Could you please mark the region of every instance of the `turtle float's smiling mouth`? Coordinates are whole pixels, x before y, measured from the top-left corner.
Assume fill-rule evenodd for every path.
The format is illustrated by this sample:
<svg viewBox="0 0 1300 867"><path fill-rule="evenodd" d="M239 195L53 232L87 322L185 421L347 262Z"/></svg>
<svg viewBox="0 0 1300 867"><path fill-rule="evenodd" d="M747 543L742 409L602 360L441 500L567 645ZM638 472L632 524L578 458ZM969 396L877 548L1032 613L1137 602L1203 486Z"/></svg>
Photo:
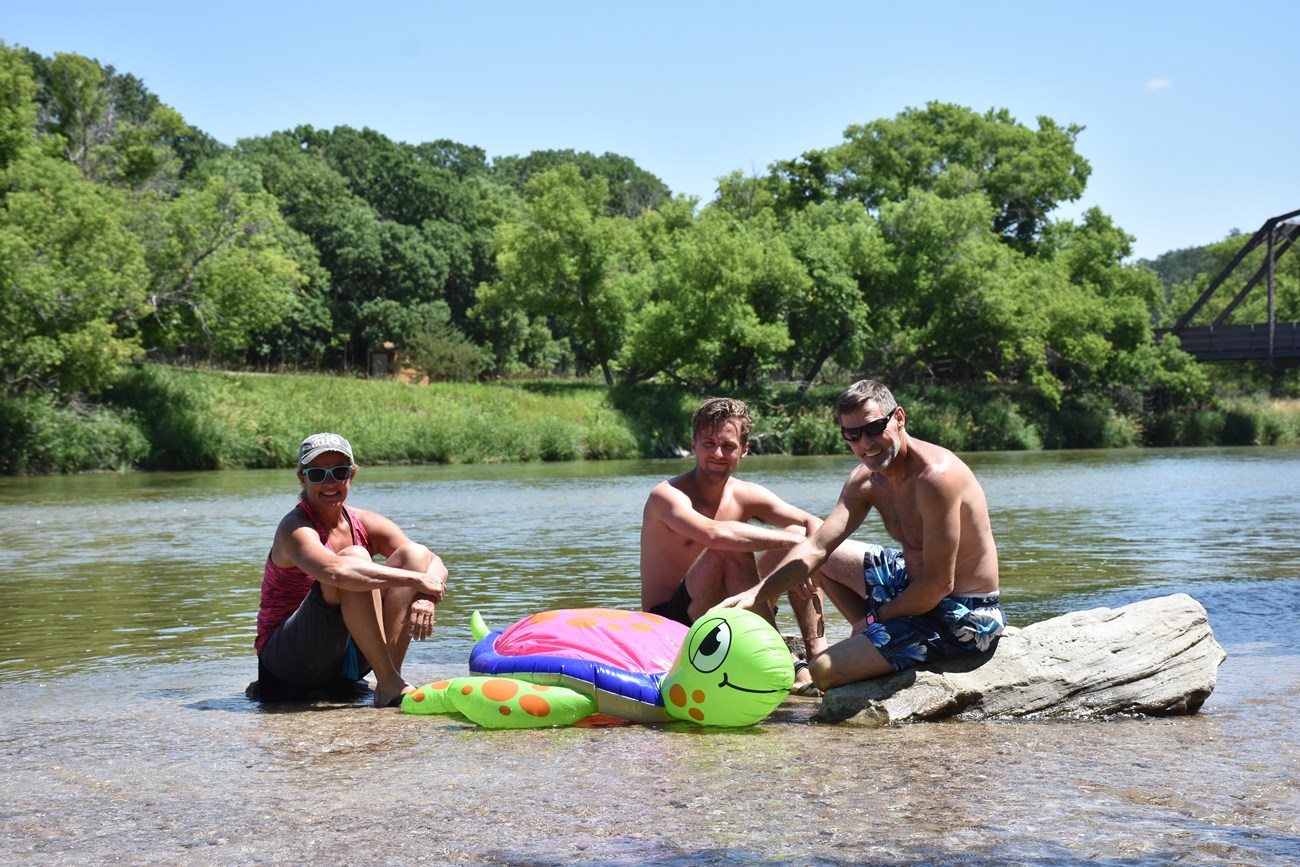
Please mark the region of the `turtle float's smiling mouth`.
<svg viewBox="0 0 1300 867"><path fill-rule="evenodd" d="M728 688L747 693L760 694L786 691L781 689L752 689L730 683L728 678L728 674L724 670L722 681L718 683L718 688Z"/></svg>

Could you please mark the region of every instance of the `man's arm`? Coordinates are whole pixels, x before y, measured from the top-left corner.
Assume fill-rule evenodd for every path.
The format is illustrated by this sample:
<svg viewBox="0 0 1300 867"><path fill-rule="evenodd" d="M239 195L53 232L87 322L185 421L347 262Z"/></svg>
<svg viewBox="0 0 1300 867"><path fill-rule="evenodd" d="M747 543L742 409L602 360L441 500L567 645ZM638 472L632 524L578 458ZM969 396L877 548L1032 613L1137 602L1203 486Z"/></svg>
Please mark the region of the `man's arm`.
<svg viewBox="0 0 1300 867"><path fill-rule="evenodd" d="M710 549L739 552L755 552L776 549L789 549L800 539L801 535L781 529L760 526L740 521L711 519L696 511L687 495L664 481L652 490L647 506L648 517L659 521L671 531Z"/></svg>
<svg viewBox="0 0 1300 867"><path fill-rule="evenodd" d="M852 534L866 517L871 506L863 499L848 494L853 481L851 477L834 508L817 530L790 549L775 569L752 588L722 601L717 607L738 607L752 610L758 605L789 591L821 567L832 552Z"/></svg>
<svg viewBox="0 0 1300 867"><path fill-rule="evenodd" d="M746 483L747 506L750 513L759 520L776 527L791 527L798 526L803 528L802 536L811 536L822 524L822 520L804 510L785 501L765 487L752 483Z"/></svg>

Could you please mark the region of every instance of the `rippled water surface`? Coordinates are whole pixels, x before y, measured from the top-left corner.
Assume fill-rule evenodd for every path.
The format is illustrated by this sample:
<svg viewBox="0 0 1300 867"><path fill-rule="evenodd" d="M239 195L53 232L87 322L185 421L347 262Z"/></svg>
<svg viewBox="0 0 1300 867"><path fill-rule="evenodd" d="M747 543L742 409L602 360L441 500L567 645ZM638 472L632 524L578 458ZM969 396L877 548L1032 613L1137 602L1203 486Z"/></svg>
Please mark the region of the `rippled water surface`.
<svg viewBox="0 0 1300 867"><path fill-rule="evenodd" d="M266 711L242 697L256 670L251 648L261 568L275 523L294 503L294 479L287 471L0 479L0 745L5 769L0 804L0 861L7 863L607 863L1270 864L1300 859L1300 661L1292 625L1300 620L1300 560L1296 543L1300 450L1246 449L968 455L988 494L1003 563L1003 591L1009 618L1021 625L1069 611L1184 591L1200 600L1227 655L1214 693L1194 718L948 723L868 730L815 723L816 700L791 699L761 725L742 731L633 726L491 733L447 718L413 718L355 703ZM351 502L383 511L444 556L452 582L434 639L413 647L405 671L418 681L465 672L471 610L499 628L531 612L568 605L635 607L639 512L651 485L686 466L675 461L464 468L366 468ZM814 513L826 514L850 465L845 459L753 458L740 471ZM858 535L881 542L874 519Z"/></svg>

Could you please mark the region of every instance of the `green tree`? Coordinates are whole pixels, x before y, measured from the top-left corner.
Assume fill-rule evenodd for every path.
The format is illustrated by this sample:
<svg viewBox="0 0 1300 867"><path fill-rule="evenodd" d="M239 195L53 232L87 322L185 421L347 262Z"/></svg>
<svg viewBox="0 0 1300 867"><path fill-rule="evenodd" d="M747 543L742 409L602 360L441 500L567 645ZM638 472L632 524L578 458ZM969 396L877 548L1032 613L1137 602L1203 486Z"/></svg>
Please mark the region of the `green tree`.
<svg viewBox="0 0 1300 867"><path fill-rule="evenodd" d="M114 383L123 362L140 355L139 339L129 331L130 322L145 309L148 276L142 244L127 225L128 203L120 192L81 180L72 166L35 154L4 169L0 215L0 366L6 387L13 392L50 391L69 396L78 393L94 394Z"/></svg>
<svg viewBox="0 0 1300 867"><path fill-rule="evenodd" d="M80 170L82 179L92 179L96 150L111 136L112 128L108 113L110 101L103 70L97 62L77 54L57 53L49 66L48 89L49 95L48 108L50 116L46 126L58 142L66 159Z"/></svg>
<svg viewBox="0 0 1300 867"><path fill-rule="evenodd" d="M310 239L331 279L322 296L351 359L362 359L366 348L362 308L370 302L391 298L411 305L446 301L457 329L481 328L483 321L468 319L480 283L492 276L491 233L497 221L515 208L501 187L487 176L480 153L447 141L417 147L396 143L373 131L341 127L328 131L303 126L292 131L238 143L239 155L259 166L266 188L278 197L287 222Z"/></svg>
<svg viewBox="0 0 1300 867"><path fill-rule="evenodd" d="M792 298L812 290L809 275L780 236L770 214L743 221L722 209L707 209L697 220L686 220L692 203L681 201L638 220L653 252L652 266L640 276L645 300L628 335L619 360L629 382L663 375L674 381L710 388L748 383L777 362L791 344L786 318Z"/></svg>
<svg viewBox="0 0 1300 867"><path fill-rule="evenodd" d="M537 175L527 183L527 197L520 219L500 225L496 238L498 279L479 290L483 316L493 309L520 308L531 317L546 316L556 337L569 339L580 366L600 368L607 384L614 383L613 361L621 349L629 322L639 302L636 274L640 250L632 223L625 218L603 216L607 188L604 178L583 179L575 166L568 165Z"/></svg>
<svg viewBox="0 0 1300 867"><path fill-rule="evenodd" d="M892 119L851 126L844 132L845 142L825 151L812 151L795 160L777 163L771 179L782 207L795 208L822 201L857 199L874 212L887 202L901 202L914 191L934 192L945 197L958 197L974 191L982 192L993 206L990 223L993 231L1022 252L1032 253L1056 206L1081 197L1091 170L1088 162L1074 149L1081 126L1062 127L1048 117L1039 117L1037 131L1018 124L1006 109L978 113L954 104L931 102L923 109L908 109Z"/></svg>
<svg viewBox="0 0 1300 867"><path fill-rule="evenodd" d="M492 362L490 351L478 346L452 324L448 304L440 301L411 306L386 299L368 303L363 311L367 331L364 335L371 346L390 341L404 348L403 363L433 381L466 381L476 379Z"/></svg>
<svg viewBox="0 0 1300 867"><path fill-rule="evenodd" d="M148 259L152 276L149 289L150 314L140 324L149 347L164 353L206 358L243 359L253 336L276 326L293 308L304 278L294 258L285 251L285 229L275 198L249 184L233 163L223 172L212 172L204 186L184 191L174 199L153 201L143 212L142 231L149 240Z"/></svg>
<svg viewBox="0 0 1300 867"><path fill-rule="evenodd" d="M36 125L37 107L35 99L37 88L30 66L20 51L8 47L0 39L0 170L3 170L33 148L35 143L33 133Z"/></svg>
<svg viewBox="0 0 1300 867"><path fill-rule="evenodd" d="M309 241L327 278L323 281L314 281L306 288L313 301L310 306L317 314L295 338L293 342L319 340L321 355L336 365L349 359L348 347L352 348L351 358L363 359L364 345L358 313L361 304L379 296L380 276L383 270L384 233L374 209L349 189L348 181L326 162L320 153L306 148L293 134L277 133L262 138L242 140L236 144L237 159L256 167L265 190L275 197L285 221Z"/></svg>
<svg viewBox="0 0 1300 867"><path fill-rule="evenodd" d="M980 192L952 199L916 189L903 202L887 203L880 208L879 222L893 272L865 282L864 293L872 311L877 338L869 348L866 367L886 370L892 379L939 377L965 379L985 379L997 373L996 351L981 328L985 318L1001 312L988 306L991 285L1004 277L1012 258L991 230L989 217L992 207Z"/></svg>
<svg viewBox="0 0 1300 867"><path fill-rule="evenodd" d="M413 145L395 142L373 130L338 127L328 132L301 126L294 134L307 149L319 151L328 164L347 180L351 190L369 204L383 223L399 223L414 232L405 243L406 250L422 260L439 260L439 275L425 275L417 294L421 298L446 300L456 323L464 324L479 283L491 277L491 234L501 215L499 185L490 178L480 151L443 140L431 145ZM423 244L428 250L415 254L415 244Z"/></svg>
<svg viewBox="0 0 1300 867"><path fill-rule="evenodd" d="M631 158L611 153L596 156L588 152L576 152L572 150L537 150L524 157L513 156L496 158L493 165L494 177L512 186L522 194L526 189L529 181L541 173L565 166L575 166L584 179L604 178L607 185L607 198L603 204L606 216L636 217L644 211L659 208L671 199L671 191L658 177L642 169Z"/></svg>
<svg viewBox="0 0 1300 867"><path fill-rule="evenodd" d="M792 343L782 364L789 375L797 375L805 390L817 377L828 360L852 369L860 363L874 334L871 310L864 294L864 286L886 284L894 278L895 269L887 254L886 243L875 222L859 202L830 203L803 208L791 215L782 233L794 257L801 263L809 278L804 291L791 294L785 314Z"/></svg>
<svg viewBox="0 0 1300 867"><path fill-rule="evenodd" d="M28 51L27 59L40 86L38 128L63 157L77 167L84 179L136 189L175 191L182 169L192 168L199 153L216 154L215 143L189 126L179 112L165 105L135 77L77 54L59 53L49 60Z"/></svg>

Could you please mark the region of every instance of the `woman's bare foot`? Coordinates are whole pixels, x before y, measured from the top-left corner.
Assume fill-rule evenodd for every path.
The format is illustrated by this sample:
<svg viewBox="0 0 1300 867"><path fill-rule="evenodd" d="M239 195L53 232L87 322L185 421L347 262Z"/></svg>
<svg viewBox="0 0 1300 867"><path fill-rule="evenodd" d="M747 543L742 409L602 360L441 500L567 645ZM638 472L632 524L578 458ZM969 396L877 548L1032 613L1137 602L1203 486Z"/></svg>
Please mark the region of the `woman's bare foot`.
<svg viewBox="0 0 1300 867"><path fill-rule="evenodd" d="M390 692L383 690L377 685L374 690L374 706L377 708L391 708L400 707L404 695L414 691L414 687L403 681L396 692Z"/></svg>

